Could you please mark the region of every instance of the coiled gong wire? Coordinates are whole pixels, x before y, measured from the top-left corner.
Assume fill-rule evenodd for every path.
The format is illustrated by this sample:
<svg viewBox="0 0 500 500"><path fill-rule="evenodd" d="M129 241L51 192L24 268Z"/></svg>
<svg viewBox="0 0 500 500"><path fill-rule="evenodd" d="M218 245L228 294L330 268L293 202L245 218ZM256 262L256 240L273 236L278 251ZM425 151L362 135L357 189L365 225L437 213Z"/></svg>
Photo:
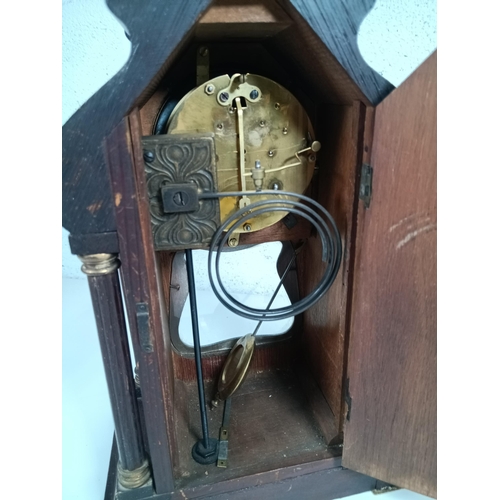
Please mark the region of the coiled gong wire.
<svg viewBox="0 0 500 500"><path fill-rule="evenodd" d="M272 196L276 198L256 201L240 209L228 218L218 229L213 236L208 255L208 277L214 293L222 304L233 313L248 319L259 321L273 321L282 320L300 314L319 301L333 283L338 273L340 266L342 254L342 244L338 229L332 216L316 201L304 195L283 191L261 191L257 192L240 192L204 193L200 195L200 199L249 196ZM225 287L221 277L220 268L220 258L224 247L237 227L242 227L248 220L270 212L286 212L302 217L311 223L316 230L322 244L322 259L326 264L324 271L316 287L307 296L288 306L274 309L260 309L247 306L234 298ZM291 197L283 200L282 196Z"/></svg>

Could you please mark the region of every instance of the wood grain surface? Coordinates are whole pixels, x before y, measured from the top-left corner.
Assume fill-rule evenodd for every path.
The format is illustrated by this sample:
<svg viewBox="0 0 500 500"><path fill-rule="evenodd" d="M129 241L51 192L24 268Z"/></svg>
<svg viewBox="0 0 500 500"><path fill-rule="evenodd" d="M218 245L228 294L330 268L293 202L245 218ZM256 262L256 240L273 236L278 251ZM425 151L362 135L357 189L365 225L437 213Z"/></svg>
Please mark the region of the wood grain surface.
<svg viewBox="0 0 500 500"><path fill-rule="evenodd" d="M100 276L88 276L89 284L105 372L108 388L115 429L115 439L120 459L121 466L126 470L132 471L140 467L146 458L142 433L140 427L139 410L135 392L131 363L130 349L128 343L118 272L114 272Z"/></svg>
<svg viewBox="0 0 500 500"><path fill-rule="evenodd" d="M390 93L394 87L370 67L364 60L358 48L357 35L361 23L373 6L376 0L288 0L291 4L310 26L315 33L321 40L351 79L372 105L376 105Z"/></svg>
<svg viewBox="0 0 500 500"><path fill-rule="evenodd" d="M183 51L194 34L196 23L210 4L210 0L150 0L139 2L120 0L107 0L108 6L124 26L131 40L132 45L130 58L121 70L82 106L63 126L62 224L72 235L72 252L82 254L101 252L117 252L116 223L109 179L102 148L103 141L131 109L142 106L152 95L178 55ZM250 36L254 39L270 40L268 48L286 65L295 68L294 73L304 79L313 90L318 86L322 102L351 104L353 100L376 102L392 90L392 86L366 65L359 53L356 40L358 27L372 5L372 0L337 1L311 0L245 2L237 0L218 2L198 26L201 32L215 28L219 39ZM217 23L217 13L226 16ZM258 31L252 24L260 26Z"/></svg>
<svg viewBox="0 0 500 500"><path fill-rule="evenodd" d="M193 461L191 455L191 449L201 433L196 381L183 384L186 392L183 404L176 404L175 408L179 450L181 455L180 466L176 476L176 488L183 488L215 483L238 477L247 476L279 468L332 457L334 453L327 448L327 443L309 407L306 397L294 372L289 370L266 370L251 373L232 398L229 428L229 456L227 469L203 466ZM211 436L217 437L222 420L223 404L208 412L208 423ZM206 383L207 397L215 391L214 383Z"/></svg>
<svg viewBox="0 0 500 500"><path fill-rule="evenodd" d="M369 209L360 208L359 217L348 373L351 408L346 422L343 465L385 481L430 496L436 496L436 65L437 57L436 52L376 109L371 163L373 167L373 198Z"/></svg>
<svg viewBox="0 0 500 500"><path fill-rule="evenodd" d="M195 37L204 40L214 39L255 38L262 39L273 35L289 26L292 22L290 18L274 0L254 0L250 2L246 0L215 0L198 22L195 29Z"/></svg>
<svg viewBox="0 0 500 500"><path fill-rule="evenodd" d="M142 149L140 145L140 123L136 109L130 117L126 117L106 140L105 150L110 171L116 209L116 217L120 246L121 274L132 342L136 360L139 364L139 372L145 421L148 432L147 438L156 489L159 493L173 490L171 447L175 447L175 436L173 432L167 433L174 428L172 416L166 409L172 405L173 393L172 368L163 361L169 353L169 344L164 342L163 325L169 324L162 320L162 308L163 300L160 300L155 257L153 248L148 206L145 210L144 168L142 164ZM150 317L149 325L153 352L146 352L141 346L135 312L137 303L148 304ZM139 160L141 164L136 170L135 165ZM173 423L168 426L169 418Z"/></svg>
<svg viewBox="0 0 500 500"><path fill-rule="evenodd" d="M323 146L318 155L319 166L317 199L332 215L337 224L342 241L343 249L342 262L336 280L321 300L304 313L302 343L303 358L321 389L335 417L335 428L341 432L341 416L343 412L343 379L345 355L344 350L348 320L346 313L350 287L349 279L352 269L350 250L352 237L352 224L357 170L361 161L362 139L365 106L359 102L352 106L326 106L321 110L319 124L320 140ZM320 241L317 235L310 238L299 257L299 280L302 296L310 292L318 282L324 269L324 264L321 259Z"/></svg>
<svg viewBox="0 0 500 500"><path fill-rule="evenodd" d="M124 26L130 36L132 45L130 58L121 70L81 107L63 126L62 137L62 156L63 164L62 179L63 201L62 207L63 225L70 233L81 234L112 232L116 230L114 207L102 145L104 140L134 106L138 104L165 73L172 61L187 39L189 31L211 0L190 0L174 1L148 0L137 2L118 0L107 0L107 5Z"/></svg>
<svg viewBox="0 0 500 500"><path fill-rule="evenodd" d="M303 89L318 103L330 103L350 105L353 101L358 100L368 103L370 102L339 62L334 56L319 35L315 32L311 26L289 2L283 2L283 6L294 21L292 25L264 41L264 47L296 78L304 81Z"/></svg>

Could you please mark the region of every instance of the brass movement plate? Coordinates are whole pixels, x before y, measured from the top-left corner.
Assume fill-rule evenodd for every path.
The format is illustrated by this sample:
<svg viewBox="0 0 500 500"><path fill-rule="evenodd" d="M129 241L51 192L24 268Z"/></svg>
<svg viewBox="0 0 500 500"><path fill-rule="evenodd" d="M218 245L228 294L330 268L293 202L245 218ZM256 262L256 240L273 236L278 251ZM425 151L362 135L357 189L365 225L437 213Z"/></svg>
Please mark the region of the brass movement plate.
<svg viewBox="0 0 500 500"><path fill-rule="evenodd" d="M284 87L268 78L251 74L243 75L235 74L230 78L227 74L214 78L186 94L173 111L167 126L168 135L181 134L213 133L215 142L217 183L219 192L256 190L252 172L255 168L256 161L260 162L263 173L262 190L272 189L303 193L310 182L313 174L319 143L314 141L314 132L310 121L304 109L297 99ZM270 212L249 220L244 227L235 228L236 233L255 231L270 226L283 218L287 212ZM222 222L241 207L241 198L228 197L220 199L220 214ZM253 196L251 202L268 198ZM243 139L238 133L243 130ZM243 182L241 171L245 172Z"/></svg>

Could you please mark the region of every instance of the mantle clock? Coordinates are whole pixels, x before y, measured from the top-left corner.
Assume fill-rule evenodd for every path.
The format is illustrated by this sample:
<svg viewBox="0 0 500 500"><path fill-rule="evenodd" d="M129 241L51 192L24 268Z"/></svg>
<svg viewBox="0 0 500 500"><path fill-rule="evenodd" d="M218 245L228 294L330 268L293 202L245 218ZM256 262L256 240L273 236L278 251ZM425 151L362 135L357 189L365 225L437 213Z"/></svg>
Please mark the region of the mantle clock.
<svg viewBox="0 0 500 500"><path fill-rule="evenodd" d="M71 251L79 257L90 288L115 427L105 500L308 498L329 500L393 485L436 497L436 52L399 87L395 89L364 62L357 47L357 30L373 4L372 0L149 0L141 2L107 0L108 7L124 26L133 48L127 64L71 117L63 128L63 225L69 232ZM225 263L236 254L255 275L256 288L264 271L254 254L273 241L280 249L275 260L276 288L262 304L248 302L232 291ZM227 312L252 321L253 327L207 344L203 339L205 324L192 263L201 254L212 292ZM286 325L276 334L266 334L268 325ZM189 341L181 332L187 320Z"/></svg>

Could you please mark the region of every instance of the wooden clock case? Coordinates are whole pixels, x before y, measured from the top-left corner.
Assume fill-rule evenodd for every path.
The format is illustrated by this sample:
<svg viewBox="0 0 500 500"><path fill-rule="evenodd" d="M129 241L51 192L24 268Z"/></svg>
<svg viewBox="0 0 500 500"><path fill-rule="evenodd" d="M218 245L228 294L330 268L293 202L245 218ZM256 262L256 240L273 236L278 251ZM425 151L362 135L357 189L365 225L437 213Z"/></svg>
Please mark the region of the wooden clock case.
<svg viewBox="0 0 500 500"><path fill-rule="evenodd" d="M272 1L168 2L151 1L140 3L110 0L109 7L125 25L134 47L128 64L75 114L63 128L63 224L70 232L71 250L82 258L89 278L116 428L106 499L229 498L339 498L390 483L435 497L436 493L436 53L396 90L365 64L356 47L356 30L373 2ZM194 360L177 352L170 343L169 320L173 253L153 249L140 136L150 135L156 114L167 95L193 80L201 48L209 57L211 74L221 68L266 75L290 89L307 109L323 147L309 193L333 215L340 230L344 250L340 274L324 298L295 321L293 335L285 341L258 346L244 388L234 397L228 469L199 465L191 459L190 448L199 436ZM296 268L301 295L310 292L321 271L318 241L308 224L300 222L291 229L281 222L269 228L241 237L240 244L308 239ZM209 395L226 355L226 351L202 358ZM210 411L211 434L215 437L221 421L221 409ZM130 358L131 347L137 360L140 390L134 386ZM128 346L123 310L128 316L132 346Z"/></svg>

